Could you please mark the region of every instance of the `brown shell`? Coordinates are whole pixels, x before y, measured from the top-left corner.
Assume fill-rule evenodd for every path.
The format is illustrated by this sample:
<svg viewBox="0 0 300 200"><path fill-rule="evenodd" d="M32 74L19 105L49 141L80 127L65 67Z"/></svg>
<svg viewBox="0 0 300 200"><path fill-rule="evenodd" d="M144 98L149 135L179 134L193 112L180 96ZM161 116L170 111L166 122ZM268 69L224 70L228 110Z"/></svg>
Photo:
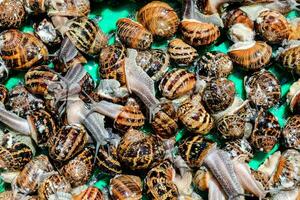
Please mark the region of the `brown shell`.
<svg viewBox="0 0 300 200"><path fill-rule="evenodd" d="M233 103L235 96L235 86L233 82L225 78L222 78L218 79L213 79L207 83L207 84L203 92L203 102L206 107L210 113L218 113L218 112L226 110Z"/></svg>
<svg viewBox="0 0 300 200"><path fill-rule="evenodd" d="M40 155L31 160L24 168L17 177L16 180L16 185L18 189L21 193L26 194L33 193L37 191L41 180L40 180L45 173L48 173L53 171L53 167L49 161L48 157L44 155Z"/></svg>
<svg viewBox="0 0 300 200"><path fill-rule="evenodd" d="M197 73L201 76L203 76L213 78L225 78L232 72L233 68L233 64L229 56L221 52L218 52L214 51L212 52L207 52L198 60L197 60L195 64L197 68Z"/></svg>
<svg viewBox="0 0 300 200"><path fill-rule="evenodd" d="M122 168L120 163L118 160L117 152L115 147L111 145L107 146L100 146L97 156L96 161L97 169L98 167L101 171L102 172L111 175L121 174L122 172Z"/></svg>
<svg viewBox="0 0 300 200"><path fill-rule="evenodd" d="M288 39L291 32L291 28L289 23L285 17L284 15L283 15L279 12L272 10L268 10L261 12L256 20L256 29L257 31L264 39L266 41L273 44L276 43L281 43L283 40Z"/></svg>
<svg viewBox="0 0 300 200"><path fill-rule="evenodd" d="M248 163L254 156L254 153L250 144L246 139L238 139L234 140L227 142L224 148L225 151L229 153L232 159L237 159L240 161Z"/></svg>
<svg viewBox="0 0 300 200"><path fill-rule="evenodd" d="M67 182L65 178L57 173L58 174L54 174L45 179L40 185L38 189L38 199L41 200L48 200L50 195L56 194L58 192L65 192L67 193L71 191L71 187L70 183Z"/></svg>
<svg viewBox="0 0 300 200"><path fill-rule="evenodd" d="M278 141L281 135L281 131L279 123L277 119L274 115L269 112L260 111L258 114L257 119L256 117L254 128L251 137L251 144L257 149L265 152L269 152L275 145Z"/></svg>
<svg viewBox="0 0 300 200"><path fill-rule="evenodd" d="M242 69L251 71L255 71L260 69L269 63L270 60L272 55L272 48L266 43L261 41L257 41L254 43L256 44L251 47L246 49L243 49L229 50L228 54L233 62L242 68Z"/></svg>
<svg viewBox="0 0 300 200"><path fill-rule="evenodd" d="M141 132L137 130L131 129L122 137L117 149L118 155L119 160L124 166L132 170L144 170L148 169L156 163L160 162L164 157L165 152L164 147L162 141L158 137L152 136L146 136Z"/></svg>
<svg viewBox="0 0 300 200"><path fill-rule="evenodd" d="M108 40L107 36L103 33L95 22L85 17L80 17L82 18L77 18L73 20L69 20L66 25L67 30L65 34L78 49L82 52L88 54L95 55L100 53L101 49L107 45Z"/></svg>
<svg viewBox="0 0 300 200"><path fill-rule="evenodd" d="M19 28L23 23L26 17L26 14L25 9L21 1L15 0L2 0L0 4L0 29Z"/></svg>
<svg viewBox="0 0 300 200"><path fill-rule="evenodd" d="M208 133L212 129L214 124L214 120L210 115L205 109L201 103L201 99L200 95L195 95L190 99L189 99L182 104L178 109L177 114L179 120L185 125L187 129L193 133L203 135Z"/></svg>
<svg viewBox="0 0 300 200"><path fill-rule="evenodd" d="M226 13L226 15L224 17L224 26L227 28L229 28L235 24L239 23L243 24L253 30L254 28L254 22L249 18L245 12L240 9L233 9Z"/></svg>
<svg viewBox="0 0 300 200"><path fill-rule="evenodd" d="M4 104L6 101L8 97L8 92L9 94L7 87L6 89L5 85L0 84L0 102Z"/></svg>
<svg viewBox="0 0 300 200"><path fill-rule="evenodd" d="M293 114L300 114L300 91L299 84L300 86L300 82L299 80L295 82L290 86L289 93L287 95L287 100L290 109Z"/></svg>
<svg viewBox="0 0 300 200"><path fill-rule="evenodd" d="M89 179L92 174L93 170L93 166L94 160L95 151L94 148L90 147L86 147L83 151L74 158L71 160L60 169L60 173L64 176L71 185L72 187L76 187L85 184Z"/></svg>
<svg viewBox="0 0 300 200"><path fill-rule="evenodd" d="M281 89L280 84L278 80L273 74L268 71L264 70L258 72L256 72L250 77L246 77L245 82L245 89L249 100L258 108L260 108L267 109L272 107L278 103L280 99L281 95Z"/></svg>
<svg viewBox="0 0 300 200"><path fill-rule="evenodd" d="M24 1L24 6L27 12L31 14L37 15L43 13L47 12L46 11L47 2L46 1L48 0L24 0L23 3Z"/></svg>
<svg viewBox="0 0 300 200"><path fill-rule="evenodd" d="M91 186L81 192L80 194L76 195L75 195L71 198L74 200L105 200L105 198L102 192L102 191L97 188L93 186Z"/></svg>
<svg viewBox="0 0 300 200"><path fill-rule="evenodd" d="M148 49L151 45L153 41L153 37L151 33L145 29L142 25L128 18L122 18L117 21L117 35L121 42L128 47L143 50Z"/></svg>
<svg viewBox="0 0 300 200"><path fill-rule="evenodd" d="M141 179L137 176L129 175L118 175L116 176L110 180L109 189L110 187L110 193L113 199L116 200L124 200L128 199L133 200L141 200L142 198L142 183Z"/></svg>
<svg viewBox="0 0 300 200"><path fill-rule="evenodd" d="M217 129L219 133L220 133L222 138L227 139L234 139L241 138L243 137L246 130L246 121L242 116L235 114L231 115L226 115L217 121Z"/></svg>
<svg viewBox="0 0 300 200"><path fill-rule="evenodd" d="M194 20L182 20L180 26L181 33L183 37L183 41L190 45L194 47L197 47L210 44L217 40L220 36L220 32L217 26L213 24L209 23L206 23Z"/></svg>
<svg viewBox="0 0 300 200"><path fill-rule="evenodd" d="M137 20L147 29L155 36L166 38L170 38L171 37L176 33L179 23L179 19L176 13L173 8L168 5L167 3L159 1L152 1L141 8L137 14Z"/></svg>
<svg viewBox="0 0 300 200"><path fill-rule="evenodd" d="M165 74L160 83L159 88L163 96L169 99L174 99L180 97L184 95L192 92L196 84L196 75L184 69L175 69Z"/></svg>
<svg viewBox="0 0 300 200"><path fill-rule="evenodd" d="M191 46L187 44L183 41L180 39L177 38L170 41L168 47L168 52L172 61L173 61L180 66L184 66L192 64L194 61L198 56L197 50L195 49Z"/></svg>
<svg viewBox="0 0 300 200"><path fill-rule="evenodd" d="M174 137L178 129L177 120L173 118L166 113L162 111L158 111L155 115L151 123L153 129L155 133L159 136L164 139L168 139L169 138Z"/></svg>
<svg viewBox="0 0 300 200"><path fill-rule="evenodd" d="M284 68L288 70L297 74L298 75L300 75L300 45L293 47L287 49L280 53L278 60Z"/></svg>
<svg viewBox="0 0 300 200"><path fill-rule="evenodd" d="M88 15L90 11L90 1L88 0L63 0L63 3L60 2L62 1L49 1L48 6L47 12L49 16L58 16L77 17L83 17Z"/></svg>
<svg viewBox="0 0 300 200"><path fill-rule="evenodd" d="M2 59L5 63L7 68L18 70L23 70L28 69L37 64L48 59L48 51L46 47L39 39L32 35L28 33L21 33L20 31L13 29L9 29L11 30L3 31L0 35L0 42L3 43L0 48L0 55Z"/></svg>
<svg viewBox="0 0 300 200"><path fill-rule="evenodd" d="M125 64L126 50L124 46L115 45L111 45L102 49L102 50L99 57L99 62L100 66L99 70L99 74L102 79L114 79L118 80L121 84L122 85L126 85Z"/></svg>
<svg viewBox="0 0 300 200"><path fill-rule="evenodd" d="M283 132L284 145L288 148L294 148L298 150L300 150L300 115L294 115L289 118L284 128L282 134Z"/></svg>
<svg viewBox="0 0 300 200"><path fill-rule="evenodd" d="M49 156L53 159L60 162L66 161L70 159L76 155L78 153L83 150L88 141L88 135L84 127L80 125L75 124L71 124L71 125L64 126L62 127L55 133L50 137L48 142L49 152Z"/></svg>

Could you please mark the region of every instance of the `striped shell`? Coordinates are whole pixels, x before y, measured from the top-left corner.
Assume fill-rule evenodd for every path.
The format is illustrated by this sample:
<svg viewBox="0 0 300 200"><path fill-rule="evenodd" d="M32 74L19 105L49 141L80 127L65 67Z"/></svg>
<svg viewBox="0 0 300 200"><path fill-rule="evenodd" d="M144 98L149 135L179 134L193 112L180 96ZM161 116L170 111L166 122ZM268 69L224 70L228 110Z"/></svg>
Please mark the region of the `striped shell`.
<svg viewBox="0 0 300 200"><path fill-rule="evenodd" d="M224 26L228 28L232 27L235 24L239 23L243 24L253 30L254 28L254 22L249 18L245 12L240 9L233 9L226 13L226 15L224 17Z"/></svg>
<svg viewBox="0 0 300 200"><path fill-rule="evenodd" d="M128 199L133 200L141 200L142 198L142 183L141 179L137 176L129 175L118 175L113 178L110 181L109 187L111 196L115 200L124 200Z"/></svg>
<svg viewBox="0 0 300 200"><path fill-rule="evenodd" d="M261 71L253 73L251 77L246 77L245 82L245 88L247 95L248 99L258 108L260 108L267 109L272 107L278 103L280 99L281 95L281 89L280 84L278 80L273 74L268 71L264 70Z"/></svg>
<svg viewBox="0 0 300 200"><path fill-rule="evenodd" d="M107 146L100 146L97 156L96 161L97 169L98 167L101 171L102 172L111 175L121 174L122 172L122 168L120 163L118 160L117 156L116 147L115 147L111 145Z"/></svg>
<svg viewBox="0 0 300 200"><path fill-rule="evenodd" d="M26 15L25 9L21 1L15 0L2 0L0 3L0 29L19 28L23 23L25 21Z"/></svg>
<svg viewBox="0 0 300 200"><path fill-rule="evenodd" d="M93 186L91 186L81 192L80 194L76 195L75 195L71 198L74 200L104 200L105 198L102 192L97 188Z"/></svg>
<svg viewBox="0 0 300 200"><path fill-rule="evenodd" d="M7 87L6 89L5 85L0 84L0 102L4 104L8 98L8 92L9 94Z"/></svg>
<svg viewBox="0 0 300 200"><path fill-rule="evenodd" d="M175 69L165 74L160 83L159 88L163 96L169 99L174 99L180 97L193 91L196 84L196 76L192 73L184 69Z"/></svg>
<svg viewBox="0 0 300 200"><path fill-rule="evenodd" d="M0 55L2 59L5 63L7 68L17 70L23 70L28 69L37 64L48 59L48 51L46 47L39 39L32 35L28 33L21 33L20 31L13 29L9 29L11 30L3 31L0 35Z"/></svg>
<svg viewBox="0 0 300 200"><path fill-rule="evenodd" d="M261 110L258 114L257 119L256 117L254 128L250 140L251 138L251 144L257 149L261 151L267 152L271 151L281 136L281 131L279 123L277 119L274 115L267 111L266 112L262 111Z"/></svg>
<svg viewBox="0 0 300 200"><path fill-rule="evenodd" d="M99 69L99 74L102 79L114 79L118 80L121 84L122 85L126 85L125 64L126 50L124 46L113 45L103 48L100 54L99 59L100 68Z"/></svg>
<svg viewBox="0 0 300 200"><path fill-rule="evenodd" d="M71 125L64 126L62 127L50 137L48 142L49 152L49 156L56 161L62 162L70 159L76 155L78 153L83 150L88 141L88 135L84 127L80 125L75 124L71 124Z"/></svg>
<svg viewBox="0 0 300 200"><path fill-rule="evenodd" d="M128 47L143 50L148 49L151 45L153 41L153 37L151 33L145 29L142 25L128 18L122 18L117 21L117 35L121 42Z"/></svg>
<svg viewBox="0 0 300 200"><path fill-rule="evenodd" d="M278 60L284 68L288 70L297 74L298 75L300 75L300 45L293 47L287 49L280 53Z"/></svg>
<svg viewBox="0 0 300 200"><path fill-rule="evenodd" d="M81 17L83 18L78 18L73 20L69 20L66 25L66 30L65 34L78 49L82 52L88 54L95 55L100 53L101 48L102 48L107 45L108 39L104 33L103 33L95 22L85 17Z"/></svg>
<svg viewBox="0 0 300 200"><path fill-rule="evenodd" d="M183 37L183 41L190 45L194 47L200 47L198 46L208 45L212 43L218 39L220 35L220 31L219 31L218 27L213 24L209 23L206 23L194 20L188 20L186 19L181 21L180 27L181 33Z"/></svg>
<svg viewBox="0 0 300 200"><path fill-rule="evenodd" d="M233 62L242 68L242 69L252 71L256 71L260 69L269 63L270 60L272 55L272 48L266 43L261 41L257 41L255 42L243 42L237 43L230 48L228 54Z"/></svg>
<svg viewBox="0 0 300 200"><path fill-rule="evenodd" d="M171 37L176 33L179 23L179 19L176 13L173 8L168 5L167 3L159 1L152 1L140 9L137 14L137 20L147 29L155 36L166 38L170 38Z"/></svg>
<svg viewBox="0 0 300 200"><path fill-rule="evenodd" d="M27 13L37 15L43 13L45 13L46 12L47 0L24 0L23 3L24 1L24 6Z"/></svg>
<svg viewBox="0 0 300 200"><path fill-rule="evenodd" d="M235 114L231 115L226 115L217 121L217 129L219 133L220 133L222 138L231 140L232 139L242 138L247 130L247 123L245 119L242 116Z"/></svg>
<svg viewBox="0 0 300 200"><path fill-rule="evenodd" d="M90 11L90 1L88 0L65 0L61 1L57 0L52 0L48 2L47 14L50 16L58 16L77 17L83 17L88 15Z"/></svg>
<svg viewBox="0 0 300 200"><path fill-rule="evenodd" d="M155 164L161 161L164 157L164 147L162 141L158 137L152 136L146 136L141 132L137 130L131 129L122 137L117 149L119 159L123 166L128 168L132 170L144 170L148 169Z"/></svg>
<svg viewBox="0 0 300 200"><path fill-rule="evenodd" d="M203 135L208 133L212 129L214 124L214 120L210 115L205 109L201 103L201 99L200 95L195 95L190 99L186 100L178 109L177 114L178 118L186 127L189 131L195 134L199 134Z"/></svg>
<svg viewBox="0 0 300 200"><path fill-rule="evenodd" d="M279 12L271 10L267 10L262 12L261 12L257 19L256 20L256 29L257 31L264 39L266 41L273 44L276 43L281 43L283 40L288 39L291 32L291 28L289 23L285 17L284 15L283 15Z"/></svg>
<svg viewBox="0 0 300 200"><path fill-rule="evenodd" d="M170 56L171 60L180 66L184 66L192 64L193 62L198 56L197 50L195 49L191 46L187 44L183 41L180 39L177 38L170 41L168 47L168 52Z"/></svg>
<svg viewBox="0 0 300 200"><path fill-rule="evenodd" d="M236 139L238 140L234 140L227 142L224 148L225 151L229 153L232 159L236 159L240 161L248 163L254 156L254 153L250 144L246 139Z"/></svg>
<svg viewBox="0 0 300 200"><path fill-rule="evenodd" d="M289 118L284 128L282 134L283 132L284 145L288 148L293 148L299 150L300 150L300 115L294 115Z"/></svg>

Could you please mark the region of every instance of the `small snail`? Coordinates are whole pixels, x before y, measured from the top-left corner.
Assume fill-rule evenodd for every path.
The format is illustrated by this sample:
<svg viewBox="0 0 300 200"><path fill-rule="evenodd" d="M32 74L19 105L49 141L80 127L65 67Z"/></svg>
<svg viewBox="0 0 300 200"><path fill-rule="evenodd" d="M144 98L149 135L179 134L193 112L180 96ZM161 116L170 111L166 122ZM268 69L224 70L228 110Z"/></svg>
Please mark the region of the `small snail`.
<svg viewBox="0 0 300 200"><path fill-rule="evenodd" d="M103 172L107 174L112 175L121 174L122 172L122 167L118 159L116 148L115 146L111 145L107 145L105 146L101 146L97 155L96 162L97 167Z"/></svg>
<svg viewBox="0 0 300 200"><path fill-rule="evenodd" d="M231 157L240 161L248 163L248 162L254 157L253 150L249 142L245 139L238 139L236 140L230 141L225 145L224 150L229 153Z"/></svg>
<svg viewBox="0 0 300 200"><path fill-rule="evenodd" d="M248 27L253 30L254 28L254 22L249 18L245 12L240 9L233 9L226 13L223 18L224 18L224 26L228 28L232 27L235 24L240 23L246 25Z"/></svg>
<svg viewBox="0 0 300 200"><path fill-rule="evenodd" d="M73 195L72 198L74 200L104 200L105 198L102 192L102 191L97 188L93 186L91 186L86 189L85 189L78 194L77 195Z"/></svg>
<svg viewBox="0 0 300 200"><path fill-rule="evenodd" d="M284 128L283 129L282 133L284 141L284 145L288 148L293 148L299 150L300 148L300 122L299 124L300 116L298 115L294 115L289 118Z"/></svg>
<svg viewBox="0 0 300 200"><path fill-rule="evenodd" d="M25 21L26 15L25 9L22 3L23 2L21 2L17 0L4 0L0 2L0 29L19 28L20 28L24 21Z"/></svg>

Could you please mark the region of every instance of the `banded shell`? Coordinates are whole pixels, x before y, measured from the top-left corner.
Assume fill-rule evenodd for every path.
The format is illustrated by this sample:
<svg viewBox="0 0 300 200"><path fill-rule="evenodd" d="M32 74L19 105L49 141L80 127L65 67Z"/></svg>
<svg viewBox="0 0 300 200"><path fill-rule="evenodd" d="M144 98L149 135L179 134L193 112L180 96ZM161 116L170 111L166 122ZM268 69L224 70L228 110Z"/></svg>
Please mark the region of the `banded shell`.
<svg viewBox="0 0 300 200"><path fill-rule="evenodd" d="M42 200L46 200L49 199L50 196L59 192L66 192L66 193L71 191L71 187L70 183L67 182L65 178L57 173L55 174L54 174L45 179L40 185L38 189L38 199Z"/></svg>
<svg viewBox="0 0 300 200"><path fill-rule="evenodd" d="M186 66L192 64L193 62L198 56L197 50L195 49L191 46L187 44L180 39L177 38L170 41L168 47L168 52L172 61L173 61L180 66Z"/></svg>
<svg viewBox="0 0 300 200"><path fill-rule="evenodd" d="M8 98L8 90L5 86L5 85L0 84L0 102L4 104Z"/></svg>
<svg viewBox="0 0 300 200"><path fill-rule="evenodd" d="M96 160L96 164L99 169L103 172L107 174L112 175L121 174L122 172L122 168L120 163L118 160L117 152L116 151L116 147L110 145L108 146L100 146L97 156Z"/></svg>
<svg viewBox="0 0 300 200"><path fill-rule="evenodd" d="M152 1L140 9L137 14L137 20L147 29L155 36L166 38L170 38L171 37L176 33L179 23L179 19L176 13L172 7L166 3L161 1Z"/></svg>
<svg viewBox="0 0 300 200"><path fill-rule="evenodd" d="M205 109L201 103L201 99L200 95L195 95L190 99L186 100L178 109L177 114L179 120L185 125L187 129L193 133L202 135L206 134L212 129L214 124L214 120L210 115Z"/></svg>
<svg viewBox="0 0 300 200"><path fill-rule="evenodd" d="M256 117L254 128L251 137L251 144L257 149L261 151L268 152L272 150L272 149L278 141L281 135L281 131L278 120L277 119L274 115L267 111L260 111L258 114L257 119Z"/></svg>
<svg viewBox="0 0 300 200"><path fill-rule="evenodd" d="M84 127L80 125L75 124L71 124L71 125L64 126L59 129L54 135L50 137L48 142L49 152L49 156L56 161L62 162L70 159L76 155L78 153L83 150L88 141L88 135Z"/></svg>
<svg viewBox="0 0 300 200"><path fill-rule="evenodd" d="M224 26L228 28L232 27L235 24L239 23L243 24L253 30L254 28L254 23L248 16L245 12L240 9L233 9L226 13L227 14L223 17L224 21Z"/></svg>
<svg viewBox="0 0 300 200"><path fill-rule="evenodd" d="M11 30L3 31L0 35L0 55L2 59L5 63L7 68L15 70L23 70L28 69L37 64L48 59L48 51L46 47L39 39L32 35L28 33L21 33L20 31L13 29L9 29Z"/></svg>
<svg viewBox="0 0 300 200"><path fill-rule="evenodd" d="M272 10L268 10L261 12L256 20L256 29L258 32L264 39L266 41L273 44L276 43L281 43L283 40L288 39L291 32L291 28L289 23L285 17L284 15L283 15L279 12Z"/></svg>
<svg viewBox="0 0 300 200"><path fill-rule="evenodd" d="M284 128L282 134L283 132L284 145L288 148L293 148L299 150L300 150L300 124L299 119L300 121L300 115L294 115L289 118Z"/></svg>
<svg viewBox="0 0 300 200"><path fill-rule="evenodd" d="M288 70L297 74L298 75L300 75L300 45L285 49L284 51L279 54L278 60L282 65L284 68Z"/></svg>
<svg viewBox="0 0 300 200"><path fill-rule="evenodd" d="M254 153L250 144L246 139L239 139L235 140L227 142L224 148L225 151L229 153L232 159L236 159L240 161L248 163L254 156Z"/></svg>
<svg viewBox="0 0 300 200"><path fill-rule="evenodd" d="M24 0L23 3L24 1L24 6L27 13L37 15L43 13L45 13L46 12L47 0Z"/></svg>
<svg viewBox="0 0 300 200"><path fill-rule="evenodd" d="M287 102L289 103L289 107L292 113L296 114L300 114L300 99L299 101L300 95L300 82L299 80L295 82L291 85L291 86L287 95Z"/></svg>
<svg viewBox="0 0 300 200"><path fill-rule="evenodd" d="M208 82L203 92L203 101L204 105L208 110L211 113L216 113L222 111L223 111L229 107L233 103L235 95L235 86L233 82L225 78L221 78L219 79L214 79Z"/></svg>
<svg viewBox="0 0 300 200"><path fill-rule="evenodd" d="M89 179L92 174L93 169L93 165L95 152L94 148L90 147L85 147L84 150L66 164L59 170L61 174L65 177L72 187L76 187L85 184Z"/></svg>
<svg viewBox="0 0 300 200"><path fill-rule="evenodd" d="M21 1L15 0L4 0L0 2L0 29L19 28L23 23L25 21L26 15L25 9Z"/></svg>
<svg viewBox="0 0 300 200"><path fill-rule="evenodd" d="M153 37L151 33L145 29L142 25L128 18L122 18L117 21L117 35L121 42L126 46L132 48L143 50L148 49L151 45L153 41Z"/></svg>
<svg viewBox="0 0 300 200"><path fill-rule="evenodd" d="M116 176L110 180L109 189L110 187L110 193L113 199L116 200L123 200L127 199L134 200L141 200L142 198L142 183L141 179L137 176L129 175L118 175Z"/></svg>
<svg viewBox="0 0 300 200"><path fill-rule="evenodd" d="M268 71L264 70L260 70L262 71L256 72L249 77L245 77L245 89L249 100L258 108L260 108L267 109L272 107L278 103L280 99L281 95L281 89L280 84L278 80L273 74Z"/></svg>
<svg viewBox="0 0 300 200"><path fill-rule="evenodd" d="M218 39L220 35L220 32L217 26L213 24L209 23L200 22L200 21L185 19L181 21L180 28L181 33L183 37L183 41L190 45L194 47L199 47L204 45L208 45L212 43Z"/></svg>
<svg viewBox="0 0 300 200"><path fill-rule="evenodd" d="M184 69L175 69L165 74L161 81L159 85L159 88L163 96L169 99L174 99L180 97L193 91L196 84L196 75Z"/></svg>
<svg viewBox="0 0 300 200"><path fill-rule="evenodd" d="M88 15L90 11L90 1L88 0L67 0L59 1L55 0L53 1L49 1L48 4L47 14L50 16L56 16L75 17L83 17Z"/></svg>
<svg viewBox="0 0 300 200"><path fill-rule="evenodd" d="M91 186L81 192L80 194L76 195L75 195L71 198L74 200L104 200L105 198L102 192L98 188Z"/></svg>
<svg viewBox="0 0 300 200"><path fill-rule="evenodd" d="M221 52L218 52L214 51L212 52L208 52L203 55L199 60L197 60L195 64L197 68L197 73L201 76L203 76L211 78L225 78L232 72L233 68L233 64L229 56Z"/></svg>
<svg viewBox="0 0 300 200"><path fill-rule="evenodd" d="M123 46L114 45L103 48L100 54L99 59L100 66L99 70L99 74L102 79L114 79L119 81L121 85L126 85L125 64L126 50L124 46Z"/></svg>
<svg viewBox="0 0 300 200"><path fill-rule="evenodd" d="M141 132L137 130L131 129L122 137L117 149L119 159L122 165L123 166L128 168L132 170L144 170L148 169L156 163L161 161L164 157L164 147L162 141L158 138L154 136L146 136Z"/></svg>
<svg viewBox="0 0 300 200"><path fill-rule="evenodd" d="M237 43L230 47L228 54L232 61L243 69L246 70L252 71L256 71L260 69L269 63L270 60L272 55L272 49L267 43L260 41L253 41L255 42L249 41L251 42L241 42Z"/></svg>
<svg viewBox="0 0 300 200"><path fill-rule="evenodd" d="M51 22L46 19L43 19L40 23L36 24L34 24L34 32L35 36L39 38L44 44L51 46L57 45L61 43L61 39L58 34L54 26Z"/></svg>

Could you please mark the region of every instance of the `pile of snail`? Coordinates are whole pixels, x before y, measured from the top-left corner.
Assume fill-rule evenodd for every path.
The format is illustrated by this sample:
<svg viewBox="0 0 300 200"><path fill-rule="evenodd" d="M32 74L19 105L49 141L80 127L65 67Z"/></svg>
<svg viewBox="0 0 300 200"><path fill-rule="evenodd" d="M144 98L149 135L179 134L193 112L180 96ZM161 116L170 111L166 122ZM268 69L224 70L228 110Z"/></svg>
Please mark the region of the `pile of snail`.
<svg viewBox="0 0 300 200"><path fill-rule="evenodd" d="M293 11L299 14L300 4L298 0L186 0L176 2L152 1L137 1L138 8L132 17L118 19L114 33L105 33L99 26L99 18L91 19L92 8L107 6L111 2L103 1L95 2L87 0L0 0L0 177L6 184L5 192L0 193L0 200L36 199L41 200L140 200L145 197L156 200L196 200L207 199L211 200L274 199L300 200L300 78L300 22L300 18L288 19L287 14ZM273 153L258 169L251 169L249 163L258 152ZM83 67L91 60L97 62L100 81L94 79ZM285 81L268 68L272 65L289 75L284 80L292 83L287 92ZM224 41L229 45L228 51L224 52L210 50ZM287 106L283 123L274 114L286 104ZM17 75L23 80L11 89L7 81ZM244 79L242 85L237 85L233 80L237 73ZM20 31L32 21L33 33ZM168 43L165 47L157 49L151 47L158 42ZM94 185L104 177L106 182L105 186ZM245 89L245 98L238 94L238 89ZM173 2L182 7L182 11L174 8ZM113 44L108 43L114 37Z"/></svg>

